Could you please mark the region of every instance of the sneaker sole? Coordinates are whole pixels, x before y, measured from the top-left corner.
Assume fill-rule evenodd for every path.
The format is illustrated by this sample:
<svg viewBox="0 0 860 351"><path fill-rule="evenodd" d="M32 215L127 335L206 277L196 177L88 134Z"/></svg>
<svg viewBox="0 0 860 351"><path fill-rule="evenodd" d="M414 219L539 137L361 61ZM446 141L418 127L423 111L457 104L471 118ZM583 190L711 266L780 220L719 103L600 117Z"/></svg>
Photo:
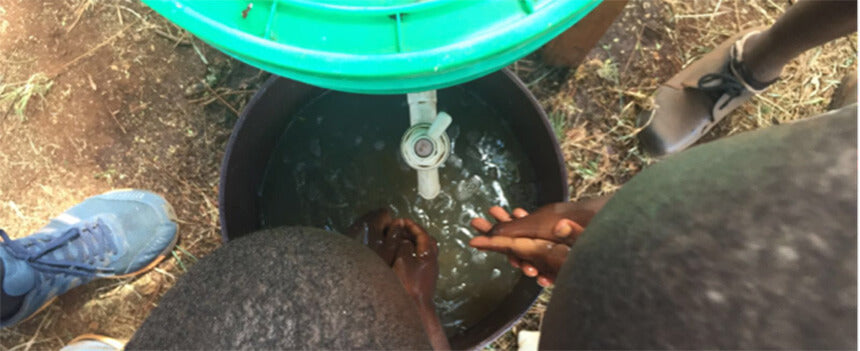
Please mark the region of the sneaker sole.
<svg viewBox="0 0 860 351"><path fill-rule="evenodd" d="M127 342L122 340L117 339L101 335L88 333L89 334L84 334L77 337L67 343L68 346L77 342L92 340L101 342L113 347L117 350L122 350Z"/></svg>

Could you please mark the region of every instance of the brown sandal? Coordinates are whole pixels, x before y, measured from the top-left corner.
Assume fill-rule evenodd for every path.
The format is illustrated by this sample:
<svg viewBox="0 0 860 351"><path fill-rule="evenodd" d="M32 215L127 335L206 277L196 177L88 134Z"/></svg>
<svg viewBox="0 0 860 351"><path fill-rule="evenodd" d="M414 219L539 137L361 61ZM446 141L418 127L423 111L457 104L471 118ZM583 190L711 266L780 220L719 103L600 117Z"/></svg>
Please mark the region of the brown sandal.
<svg viewBox="0 0 860 351"><path fill-rule="evenodd" d="M648 153L657 156L678 152L688 147L696 142L728 114L776 81L762 82L755 79L743 61L743 45L748 38L760 32L762 28L753 28L740 33L730 38L707 54L684 69L658 88L653 98L654 106L653 111L644 111L639 116L637 124L645 127L639 134L640 145Z"/></svg>

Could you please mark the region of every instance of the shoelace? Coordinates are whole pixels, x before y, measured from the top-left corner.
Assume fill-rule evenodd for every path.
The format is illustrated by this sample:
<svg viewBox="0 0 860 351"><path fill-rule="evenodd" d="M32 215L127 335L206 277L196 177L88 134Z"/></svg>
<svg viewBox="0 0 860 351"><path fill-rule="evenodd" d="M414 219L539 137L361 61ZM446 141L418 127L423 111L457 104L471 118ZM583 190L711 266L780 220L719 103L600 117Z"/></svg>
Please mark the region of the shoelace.
<svg viewBox="0 0 860 351"><path fill-rule="evenodd" d="M105 225L99 219L95 225L71 228L59 236L52 239L34 251L29 250L17 240L12 240L5 231L0 230L0 234L7 250L13 257L26 261L34 268L39 270L56 273L62 273L79 276L89 276L102 273L114 273L114 268L100 267L85 263L63 260L54 260L44 256L50 253L75 239L82 240L81 247L91 254L98 251L98 247L113 247L108 237L109 233L104 229ZM86 247L91 241L96 247Z"/></svg>
<svg viewBox="0 0 860 351"><path fill-rule="evenodd" d="M717 100L723 93L731 97L721 104L719 108L722 109L726 107L731 100L741 95L745 90L745 86L741 83L732 75L724 73L713 73L702 76L699 81L697 89L709 93L718 93L718 95L715 94ZM711 84L716 81L720 82L717 84Z"/></svg>

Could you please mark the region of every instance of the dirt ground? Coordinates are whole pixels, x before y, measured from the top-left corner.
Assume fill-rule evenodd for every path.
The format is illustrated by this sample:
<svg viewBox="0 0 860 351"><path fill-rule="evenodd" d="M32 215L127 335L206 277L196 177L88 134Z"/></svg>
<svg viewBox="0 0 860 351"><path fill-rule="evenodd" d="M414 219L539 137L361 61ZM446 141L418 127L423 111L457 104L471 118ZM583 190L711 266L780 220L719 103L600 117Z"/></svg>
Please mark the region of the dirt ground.
<svg viewBox="0 0 860 351"><path fill-rule="evenodd" d="M56 1L0 0L0 176L0 226L14 238L24 236L44 225L48 219L89 196L116 188L144 188L163 194L175 206L180 222L180 245L170 259L142 277L93 283L69 292L39 315L13 328L0 331L0 350L57 349L80 334L93 333L128 339L163 294L189 266L221 245L217 206L218 169L231 128L245 103L268 74L229 58L177 28L137 1L128 0L60 0ZM613 191L652 161L636 148L634 117L647 103L647 97L661 82L741 28L772 23L790 4L785 0L715 1L632 1L580 67L574 70L544 66L536 53L511 66L536 94L565 139L562 146L569 170L572 200ZM784 70L782 81L729 117L705 139L712 139L809 116L824 111L841 78L855 68L857 55L856 34L805 53ZM516 349L515 332L524 329L537 330L549 296L547 292L517 327L489 347L495 349Z"/></svg>

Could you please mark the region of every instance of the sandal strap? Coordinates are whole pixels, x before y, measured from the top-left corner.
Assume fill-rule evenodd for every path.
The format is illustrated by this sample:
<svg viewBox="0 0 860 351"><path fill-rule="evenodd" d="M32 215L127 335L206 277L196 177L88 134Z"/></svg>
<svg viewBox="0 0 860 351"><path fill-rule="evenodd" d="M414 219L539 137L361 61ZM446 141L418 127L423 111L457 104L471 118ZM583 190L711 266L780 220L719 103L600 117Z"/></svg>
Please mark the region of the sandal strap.
<svg viewBox="0 0 860 351"><path fill-rule="evenodd" d="M743 48L747 39L754 35L761 33L761 31L755 31L746 34L731 47L730 56L729 68L738 81L744 85L749 90L754 93L758 94L764 91L769 86L779 80L778 78L766 82L762 82L754 78L754 76L749 68L745 64L743 60Z"/></svg>

